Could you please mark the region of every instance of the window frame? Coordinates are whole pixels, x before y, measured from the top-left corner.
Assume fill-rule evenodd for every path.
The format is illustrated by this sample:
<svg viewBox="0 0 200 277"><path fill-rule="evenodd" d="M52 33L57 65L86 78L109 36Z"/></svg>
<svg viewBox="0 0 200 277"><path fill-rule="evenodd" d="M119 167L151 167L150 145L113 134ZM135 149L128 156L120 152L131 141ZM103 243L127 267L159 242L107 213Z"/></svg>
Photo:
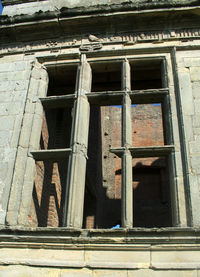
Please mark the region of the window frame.
<svg viewBox="0 0 200 277"><path fill-rule="evenodd" d="M170 187L172 206L172 216L173 226L185 226L185 204L180 200L184 198L184 193L178 183L183 182L177 179L178 174L182 178L182 170L180 167L177 175L176 157L180 158L180 150L177 151L179 140L177 132L177 121L173 125L171 106L170 102L174 101L172 72L167 54L159 56L152 54L147 54L140 57L132 55L128 56L107 58L100 58L97 62L106 61L123 61L123 78L121 96L123 99L122 110L122 147L110 150L122 159L122 168L124 168L122 178L122 228L132 228L133 224L132 222L133 216L132 212L133 208L132 189L132 166L132 157L140 157L144 155L157 156L161 155L168 156L170 160ZM91 78L91 69L88 68L88 63L97 61L95 58L87 58L83 53L77 75L78 79L75 94L63 96L56 96L46 97L47 89L47 81L41 90L39 88L35 89L34 97L39 97L39 101L35 101L35 108L32 129L29 133L29 143L26 168L24 172L26 175L27 167L31 167L31 173L27 179L29 190L25 189L25 182L21 189L22 193L21 197L22 203L16 212L17 220L9 220L9 208L8 211L7 221L14 225L27 225L27 211L30 200L31 182L33 182L35 160L47 158L54 159L56 153L60 157L69 156L69 159L73 159L77 150L72 148L56 150L37 150L40 133L37 132L37 138L34 138L33 131L38 112L40 116L39 128L41 131L41 113L43 113L43 109L52 106L59 107L63 105L63 100L70 105L74 102L76 113L73 122L72 138L71 145L75 147L73 137L75 133L81 131L75 128L78 128L80 115L83 111L78 99L85 100L85 108L84 110L87 114L86 124L87 126L84 141L85 145L83 153L84 163L82 175L84 176L86 169L87 144L89 125L89 104L97 102L100 97L103 98L105 94L110 94L111 97L116 96L116 92L95 93L90 91L91 82L84 83L84 79ZM164 117L167 122L170 137L170 144L160 147L149 148L147 147L131 147L130 138L131 123L129 114L131 105L131 99L135 98L138 100L145 95L153 99L158 96L163 102L168 115ZM142 97L140 91L132 91L129 82L130 77L128 71L130 66L127 62L135 59L140 60L162 59L163 63L163 75L166 85L169 78L169 70L172 84L166 88L156 90L154 89L146 91ZM73 182L68 176L66 194L66 202L64 218L64 226L74 228L81 228L82 224L84 196L84 186L85 181L81 183L82 190L82 194L78 211L69 207L73 206L76 200L74 196L70 204L70 194L69 190L73 188L72 184ZM76 176L77 170L77 166L74 167L74 172L72 175L72 161L70 161L68 167L68 175ZM44 68L42 64L37 64L38 70L44 73ZM172 144L174 129L176 129L176 141ZM176 116L176 110L173 104L173 111ZM29 195L27 202L23 199ZM13 200L11 196L10 202L10 206ZM46 81L49 77L45 76ZM66 62L66 66L70 63ZM33 145L30 141L34 141ZM70 193L74 194L74 190ZM129 128L124 127L129 125Z"/></svg>

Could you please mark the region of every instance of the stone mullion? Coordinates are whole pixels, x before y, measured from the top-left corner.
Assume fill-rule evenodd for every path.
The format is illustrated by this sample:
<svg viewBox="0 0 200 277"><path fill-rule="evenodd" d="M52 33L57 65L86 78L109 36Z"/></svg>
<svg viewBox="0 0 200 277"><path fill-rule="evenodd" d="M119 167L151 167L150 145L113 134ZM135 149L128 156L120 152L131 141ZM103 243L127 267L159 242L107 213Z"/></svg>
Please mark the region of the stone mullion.
<svg viewBox="0 0 200 277"><path fill-rule="evenodd" d="M74 113L72 125L71 143L71 147L72 151L69 158L68 167L67 185L65 203L64 216L63 225L69 227L78 228L82 228L83 212L84 201L85 181L86 168L87 152L88 138L89 126L89 116L90 108L86 93L89 93L91 90L91 70L90 66L87 62L84 54L81 59L81 63L78 70L77 77L77 81L76 92L77 98L74 103Z"/></svg>
<svg viewBox="0 0 200 277"><path fill-rule="evenodd" d="M129 95L127 92L131 90L130 66L129 62L125 59L122 66L122 89L124 92L122 107L122 145L125 149L122 157L122 217L122 226L126 228L132 228L133 224L133 202L132 181L132 158L131 153L129 148L132 147L132 131L131 108L131 100Z"/></svg>

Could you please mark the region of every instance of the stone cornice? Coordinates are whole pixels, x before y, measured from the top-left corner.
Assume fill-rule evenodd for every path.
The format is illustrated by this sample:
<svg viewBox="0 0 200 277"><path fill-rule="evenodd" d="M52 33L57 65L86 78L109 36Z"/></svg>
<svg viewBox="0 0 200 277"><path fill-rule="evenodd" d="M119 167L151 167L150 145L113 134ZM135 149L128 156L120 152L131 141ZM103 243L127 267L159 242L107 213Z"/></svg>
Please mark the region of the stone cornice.
<svg viewBox="0 0 200 277"><path fill-rule="evenodd" d="M4 43L0 44L0 54L1 56L20 53L24 53L27 55L31 55L35 53L40 60L40 62L44 62L45 60L41 51L48 51L49 55L45 58L49 61L58 58L62 60L62 56L65 58L71 55L74 57L82 52L87 53L88 58L91 54L92 57L100 55L105 52L109 55L108 51L111 51L111 47L122 46L122 48L118 49L119 55L124 55L126 51L143 52L145 48L139 45L146 43L151 44L148 46L149 52L151 47L153 52L156 49L167 49L173 46L173 45L181 49L200 48L195 42L200 40L200 25L199 27L181 28L172 28L162 31L163 30L146 31L120 32L116 34L109 34L101 33L97 38L97 42L91 42L87 33L83 36L71 36L67 37L41 40L21 43L15 42L8 44ZM167 44L172 41L174 45ZM64 51L70 50L67 54Z"/></svg>
<svg viewBox="0 0 200 277"><path fill-rule="evenodd" d="M121 36L120 33L127 33L128 37L131 29L132 33L130 39L131 43L146 40L154 41L166 39L172 39L188 37L199 37L199 25L200 7L194 7L194 8L166 10L148 11L142 12L122 12L118 13L102 14L97 17L90 15L80 15L79 17L69 16L64 12L58 15L51 13L45 13L45 18L43 18L43 13L38 15L38 21L33 21L31 21L31 16L26 16L27 23L22 23L20 17L10 18L4 16L0 17L0 22L1 26L0 31L0 44L17 43L19 47L22 42L40 41L41 37L44 39L57 41L64 38L70 40L84 40L88 34L102 34L106 31L107 34L114 34L111 40L116 41ZM188 33L191 29L193 33L191 35ZM52 32L48 32L50 28ZM33 20L36 18L32 17ZM129 38L124 40L129 40Z"/></svg>
<svg viewBox="0 0 200 277"><path fill-rule="evenodd" d="M159 9L165 10L187 8L197 7L200 6L200 0L180 0L174 1L176 0L160 1L151 1L144 0L140 1L131 1L119 3L111 3L106 5L100 4L93 5L85 7L83 6L76 6L72 7L64 6L58 9L57 7L53 8L49 6L49 11L43 11L42 6L40 11L32 14L20 14L12 16L4 15L0 15L0 25L17 23L30 22L49 19L68 17L73 16L77 16L101 14L106 14L119 12L144 11L148 10L150 11L157 10L161 10ZM2 0L2 5L4 6L9 5L13 5L18 4L18 5L31 2L38 2L38 6L40 1L47 3L49 1L41 0L36 1L32 0L25 1L23 0Z"/></svg>
<svg viewBox="0 0 200 277"><path fill-rule="evenodd" d="M44 0L1 0L3 6L12 5L20 4L25 3L33 2L46 1Z"/></svg>
<svg viewBox="0 0 200 277"><path fill-rule="evenodd" d="M200 4L200 0L160 0L154 1L142 0L136 1L138 0L127 1L121 1L121 3L113 1L109 2L109 4L105 5L100 4L99 6L98 2L95 6L95 1L92 2L94 3L90 5L93 6L95 10L98 9L105 9L103 10L112 9L124 9L122 8L134 9L138 10L139 9L160 8L179 7L192 6ZM20 4L24 4L32 2L37 2L46 1L48 0L1 0L3 6ZM81 7L79 6L77 5L77 7Z"/></svg>

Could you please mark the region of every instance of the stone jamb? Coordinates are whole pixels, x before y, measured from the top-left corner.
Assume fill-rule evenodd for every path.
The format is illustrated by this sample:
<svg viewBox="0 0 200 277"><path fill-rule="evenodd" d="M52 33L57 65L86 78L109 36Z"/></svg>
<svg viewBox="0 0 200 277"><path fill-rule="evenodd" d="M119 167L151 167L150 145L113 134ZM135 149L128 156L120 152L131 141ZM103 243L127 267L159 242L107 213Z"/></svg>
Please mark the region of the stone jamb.
<svg viewBox="0 0 200 277"><path fill-rule="evenodd" d="M185 149L181 152L184 152L183 163L184 161L184 177L186 196L188 211L189 225L200 227L200 218L199 214L200 202L200 196L197 177L197 173L192 172L191 159L199 150L197 145L196 151L191 155L189 147L194 135L193 131L188 126L192 124L190 120L193 116L198 116L194 108L194 101L192 93L192 85L191 74L190 69L190 63L194 62L192 58L187 58L187 62L181 66L180 65L185 54L186 57L191 56L191 52L187 53L182 53L182 51L177 52L174 48L174 69L176 76L178 80L178 85L176 90L177 100L177 104L181 109L178 115L182 123L180 132L182 132L182 141L181 146ZM198 59L199 58L195 57L195 62L198 63ZM196 54L196 56L199 56L199 50Z"/></svg>
<svg viewBox="0 0 200 277"><path fill-rule="evenodd" d="M42 124L42 119L43 111L39 102L39 97L46 94L47 90L48 79L46 70L36 61L33 66L28 89L24 115L18 146L17 154L15 164L14 172L9 201L6 219L6 223L9 225L27 225L27 217L26 216L30 208L30 203L32 194L33 182L33 178L35 170L35 164L33 158L29 154L30 150L37 149L39 145L40 133L41 128ZM37 127L34 131L33 127L36 125Z"/></svg>
<svg viewBox="0 0 200 277"><path fill-rule="evenodd" d="M167 97L165 102L166 108L168 115L169 120L168 125L172 130L171 135L169 138L175 147L175 152L170 155L169 157L170 185L171 185L170 190L172 202L172 216L173 226L179 226L183 227L187 226L188 222L186 202L186 198L184 184L184 180L182 162L182 153L180 143L181 139L181 135L179 132L180 123L178 115L176 101L177 101L176 90L176 85L175 83L173 65L171 59L171 53L166 56L166 69L168 76L169 95Z"/></svg>

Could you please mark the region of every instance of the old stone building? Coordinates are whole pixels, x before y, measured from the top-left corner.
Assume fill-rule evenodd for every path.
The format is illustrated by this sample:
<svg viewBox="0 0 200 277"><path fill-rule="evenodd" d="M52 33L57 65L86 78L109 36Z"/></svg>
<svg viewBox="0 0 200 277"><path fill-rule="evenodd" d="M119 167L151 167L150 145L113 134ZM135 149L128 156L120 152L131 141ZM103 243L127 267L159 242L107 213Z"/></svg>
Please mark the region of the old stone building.
<svg viewBox="0 0 200 277"><path fill-rule="evenodd" d="M53 276L60 277L71 276L106 277L187 276L200 277L200 4L199 0L84 0L1 0L4 7L0 20L0 207L0 276Z"/></svg>

